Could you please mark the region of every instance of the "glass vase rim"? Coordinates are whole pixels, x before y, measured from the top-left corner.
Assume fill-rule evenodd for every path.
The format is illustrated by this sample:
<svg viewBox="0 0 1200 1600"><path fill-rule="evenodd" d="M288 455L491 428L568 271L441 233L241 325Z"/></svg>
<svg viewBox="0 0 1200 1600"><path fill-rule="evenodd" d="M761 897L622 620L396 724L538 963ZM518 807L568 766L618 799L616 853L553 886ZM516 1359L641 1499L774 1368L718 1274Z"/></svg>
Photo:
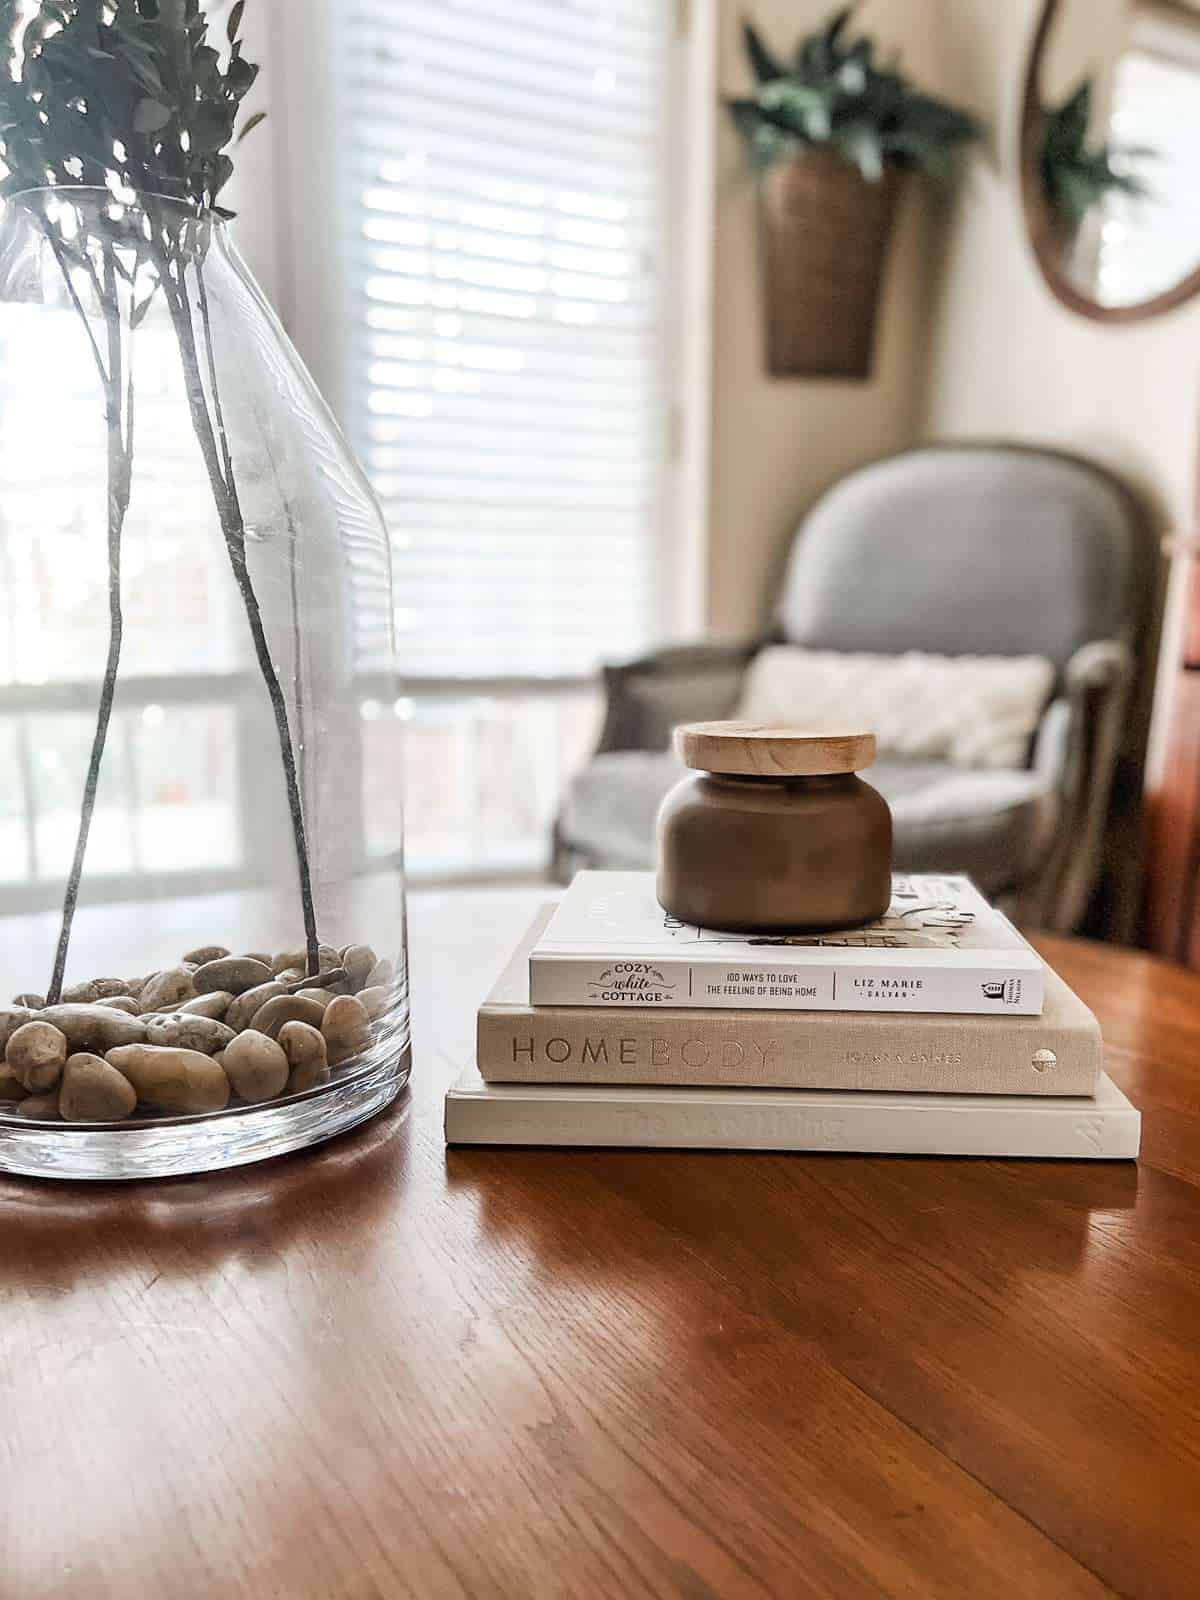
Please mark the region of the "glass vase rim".
<svg viewBox="0 0 1200 1600"><path fill-rule="evenodd" d="M141 189L129 191L134 198L126 200L106 186L83 184L47 184L43 185L30 185L6 195L4 199L9 205L43 196L67 198L102 197L106 203L133 209L150 201L159 202L185 214L189 219L206 224L216 230L225 230L232 217L211 206L198 207L190 200L155 190Z"/></svg>

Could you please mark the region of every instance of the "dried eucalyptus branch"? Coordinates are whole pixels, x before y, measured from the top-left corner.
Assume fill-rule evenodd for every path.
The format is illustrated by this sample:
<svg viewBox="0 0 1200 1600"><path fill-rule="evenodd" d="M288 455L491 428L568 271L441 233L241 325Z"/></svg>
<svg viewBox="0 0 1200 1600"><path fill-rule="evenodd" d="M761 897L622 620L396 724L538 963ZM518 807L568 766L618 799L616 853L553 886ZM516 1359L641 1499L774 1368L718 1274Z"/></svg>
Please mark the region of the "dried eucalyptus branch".
<svg viewBox="0 0 1200 1600"><path fill-rule="evenodd" d="M234 168L228 152L241 104L259 70L243 58L239 34L246 0L237 0L228 18L226 54L211 45L201 0L40 0L31 19L22 0L0 0L0 157L7 171L0 192L11 197L48 187L84 186L110 192L114 203L99 208L93 224L105 248L105 281L94 286L110 332L106 367L72 283L72 264L97 273L86 246L79 255L61 231L50 241L97 355L112 443L121 433L112 393L121 389L120 339L114 356L109 313L115 306L119 336L121 325L118 275L129 277L130 332L162 292L176 333L193 427L205 464L227 553L275 720L298 868L309 973L318 971L318 940L308 847L292 732L247 559L246 531L224 419L203 272L210 231L208 213L228 217L217 201ZM132 473L132 390L123 444L110 447L109 522L110 646L52 986L55 999L61 985L115 689L121 642L120 542ZM136 278L143 258L153 273L146 298L136 300ZM134 268L123 274L121 252L133 252ZM189 268L198 288L195 306L188 288ZM241 137L262 119L260 113L246 121Z"/></svg>
<svg viewBox="0 0 1200 1600"><path fill-rule="evenodd" d="M123 335L114 247L110 243L103 246L104 272L101 303L107 334L107 366L96 357L106 400L108 538L107 543L109 617L109 641L96 723L85 782L75 848L65 896L52 976L47 992L47 1003L56 1005L61 997L70 940L116 689L123 638L123 618L121 588L121 545L123 529L131 498L134 398L132 345L127 358L122 349Z"/></svg>
<svg viewBox="0 0 1200 1600"><path fill-rule="evenodd" d="M103 246L104 273L102 282L91 256L86 217L76 216L72 242L67 241L61 220L42 214L37 218L63 275L68 296L85 329L105 400L108 541L109 642L94 737L89 759L74 853L66 889L54 966L47 994L49 1003L56 1004L61 995L71 931L77 903L119 669L123 632L121 589L121 538L131 496L134 392L131 349L127 360L122 349L122 323L115 251L110 243ZM71 273L81 267L94 288L106 328L107 362L102 354Z"/></svg>
<svg viewBox="0 0 1200 1600"><path fill-rule="evenodd" d="M178 337L193 425L206 466L232 570L245 609L258 664L270 700L278 736L299 871L309 975L319 971L318 938L311 887L311 872L295 753L284 695L271 653L247 562L246 530L223 421L202 269L198 259L191 262L197 285L206 356L202 367L187 284L188 249L173 254L154 245L161 284ZM206 369L213 401L211 415L203 381Z"/></svg>

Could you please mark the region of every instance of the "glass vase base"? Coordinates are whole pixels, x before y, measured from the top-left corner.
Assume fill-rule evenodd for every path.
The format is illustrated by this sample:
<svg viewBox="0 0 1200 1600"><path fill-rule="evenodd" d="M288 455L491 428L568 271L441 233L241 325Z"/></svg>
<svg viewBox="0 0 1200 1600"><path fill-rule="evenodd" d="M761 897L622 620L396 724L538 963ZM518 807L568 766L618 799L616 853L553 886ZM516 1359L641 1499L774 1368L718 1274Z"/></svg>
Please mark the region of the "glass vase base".
<svg viewBox="0 0 1200 1600"><path fill-rule="evenodd" d="M0 1172L43 1179L97 1181L154 1179L214 1171L260 1162L324 1142L363 1123L390 1105L407 1085L412 1065L408 1048L400 1057L288 1101L235 1108L213 1116L194 1116L101 1125L32 1122L0 1113Z"/></svg>

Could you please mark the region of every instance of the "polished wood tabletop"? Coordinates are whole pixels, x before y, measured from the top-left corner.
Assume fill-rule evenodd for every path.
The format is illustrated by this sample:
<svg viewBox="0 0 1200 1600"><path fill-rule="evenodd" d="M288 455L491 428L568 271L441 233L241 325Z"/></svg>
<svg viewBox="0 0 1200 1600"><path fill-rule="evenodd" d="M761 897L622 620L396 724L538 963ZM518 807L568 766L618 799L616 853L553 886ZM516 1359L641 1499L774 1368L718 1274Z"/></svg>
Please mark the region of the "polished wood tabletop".
<svg viewBox="0 0 1200 1600"><path fill-rule="evenodd" d="M616 1597L1099 1596L1194 1597L1200 1590L1200 979L1140 955L1047 939L1043 949L1102 1017L1110 1071L1145 1113L1141 1165L748 1154L444 1150L439 1096L470 1053L474 1010L540 896L532 890L413 897L416 1066L411 1095L367 1127L322 1149L228 1175L124 1186L64 1186L0 1179L0 1594L7 1600L377 1597Z"/></svg>

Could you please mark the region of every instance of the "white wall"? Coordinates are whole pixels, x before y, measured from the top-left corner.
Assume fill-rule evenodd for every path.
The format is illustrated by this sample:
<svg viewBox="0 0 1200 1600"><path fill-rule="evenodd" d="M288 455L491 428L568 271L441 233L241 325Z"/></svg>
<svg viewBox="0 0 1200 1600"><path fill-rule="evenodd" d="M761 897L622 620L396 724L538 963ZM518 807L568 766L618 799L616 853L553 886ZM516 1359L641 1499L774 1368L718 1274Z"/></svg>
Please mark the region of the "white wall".
<svg viewBox="0 0 1200 1600"><path fill-rule="evenodd" d="M936 301L921 428L924 437L1006 437L1055 445L1093 456L1124 475L1156 510L1162 535L1192 531L1196 501L1198 424L1197 379L1200 368L1200 298L1169 314L1130 325L1096 323L1068 311L1054 299L1041 277L1027 241L1018 184L1018 133L1026 59L1042 0L941 0L942 78L994 128L995 161L976 164L949 231ZM1164 629L1161 682L1167 687L1177 653L1177 605ZM1166 698L1161 692L1151 739L1151 780L1160 762Z"/></svg>
<svg viewBox="0 0 1200 1600"><path fill-rule="evenodd" d="M922 438L1001 437L1058 445L1093 455L1125 474L1158 508L1163 529L1190 527L1195 490L1200 302L1151 322L1127 327L1092 323L1062 308L1043 283L1027 241L1019 194L1017 143L1026 55L1042 0L867 0L857 21L887 44L902 44L906 66L915 76L980 113L991 128L990 152L972 162L960 195L932 221L927 194L910 193L890 263L875 377L867 383L770 379L765 373L754 192L733 133L723 125L719 137L714 255L713 387L707 613L714 631L731 635L759 625L769 606L779 561L795 523L824 487L857 464ZM824 0L719 0L718 79L726 94L746 85L738 22L748 10L773 42L789 42L828 13Z"/></svg>
<svg viewBox="0 0 1200 1600"><path fill-rule="evenodd" d="M1093 323L1061 307L1043 283L1027 241L1019 194L1017 144L1025 58L1041 0L941 0L943 77L995 130L996 159L992 166L976 163L946 239L921 427L927 437L1003 436L1063 446L1094 455L1130 477L1162 507L1164 519L1183 528L1189 524L1194 493L1197 429L1196 384L1200 355L1200 301L1160 318L1128 326Z"/></svg>
<svg viewBox="0 0 1200 1600"><path fill-rule="evenodd" d="M771 604L774 580L791 533L820 490L859 464L910 443L919 427L922 365L929 336L928 204L916 187L906 198L890 260L873 378L867 382L768 378L765 372L755 193L739 142L723 114L718 144L713 293L713 382L707 608L711 632L731 637L759 627ZM800 35L821 24L831 10L830 0L719 0L718 85L723 94L742 92L748 81L739 32L741 16L750 15L773 44L790 49ZM930 80L937 70L936 0L866 0L853 25L878 36L885 49L902 48L904 64L919 80Z"/></svg>

